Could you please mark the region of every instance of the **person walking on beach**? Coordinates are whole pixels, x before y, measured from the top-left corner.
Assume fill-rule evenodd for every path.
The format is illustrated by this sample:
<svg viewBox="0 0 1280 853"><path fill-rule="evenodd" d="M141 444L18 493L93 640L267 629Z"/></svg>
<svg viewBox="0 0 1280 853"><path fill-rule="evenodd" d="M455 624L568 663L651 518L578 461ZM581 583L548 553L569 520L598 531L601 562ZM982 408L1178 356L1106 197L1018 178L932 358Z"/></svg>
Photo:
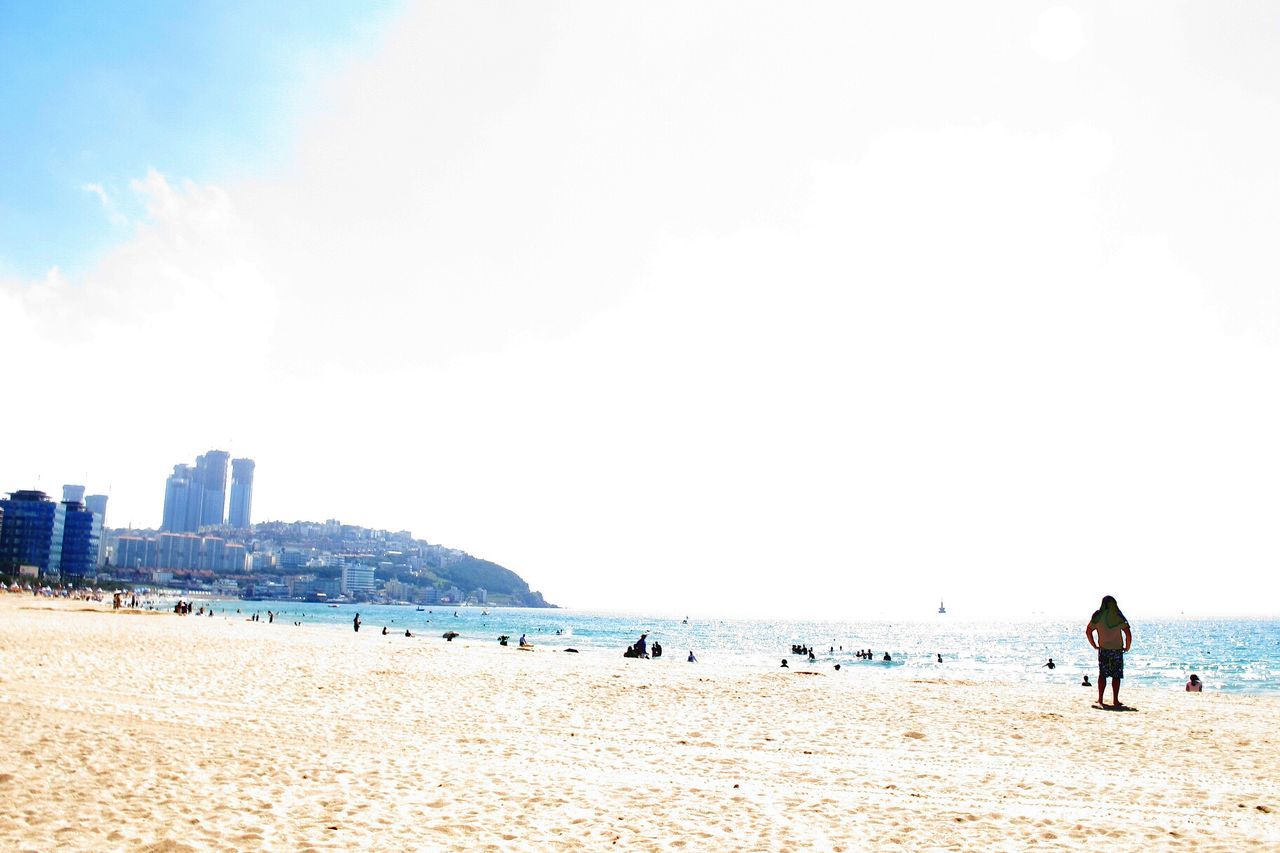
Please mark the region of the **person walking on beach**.
<svg viewBox="0 0 1280 853"><path fill-rule="evenodd" d="M1085 629L1085 634L1091 646L1098 650L1099 672L1097 686L1099 706L1103 705L1104 689L1108 678L1111 679L1113 707L1122 707L1118 698L1120 683L1123 677L1124 655L1130 648L1132 643L1131 628L1114 597L1108 595L1103 597L1100 608L1094 613Z"/></svg>

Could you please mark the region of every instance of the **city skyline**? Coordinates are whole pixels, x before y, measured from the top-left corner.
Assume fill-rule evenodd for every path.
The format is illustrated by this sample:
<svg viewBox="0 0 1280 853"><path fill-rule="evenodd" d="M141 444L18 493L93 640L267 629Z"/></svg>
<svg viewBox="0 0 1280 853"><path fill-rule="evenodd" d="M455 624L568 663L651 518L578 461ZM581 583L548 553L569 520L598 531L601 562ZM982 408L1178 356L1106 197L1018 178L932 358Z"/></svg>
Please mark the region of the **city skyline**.
<svg viewBox="0 0 1280 853"><path fill-rule="evenodd" d="M217 527L225 524L246 529L251 526L252 493L255 464L252 459L242 458L232 459L226 451L210 450L196 457L194 465L180 463L173 465L173 472L166 480L160 529L167 532L195 532L207 527ZM228 491L228 467L232 474Z"/></svg>
<svg viewBox="0 0 1280 853"><path fill-rule="evenodd" d="M17 486L70 482L108 483L114 524L156 525L160 480L199 447L260 461L250 506L254 518L343 518L453 543L517 571L559 605L699 614L869 618L933 613L941 596L951 616L1081 618L1112 593L1133 613L1244 614L1280 612L1279 494L1280 259L1269 245L1280 218L1280 39L1254 7L1032 3L787 6L457 3L263 4L198 2L181 20L157 6L16 4L0 34L0 80L15 81L0 109L10 167L0 172L0 338L17 360L3 390L15 413L0 447L0 479Z"/></svg>

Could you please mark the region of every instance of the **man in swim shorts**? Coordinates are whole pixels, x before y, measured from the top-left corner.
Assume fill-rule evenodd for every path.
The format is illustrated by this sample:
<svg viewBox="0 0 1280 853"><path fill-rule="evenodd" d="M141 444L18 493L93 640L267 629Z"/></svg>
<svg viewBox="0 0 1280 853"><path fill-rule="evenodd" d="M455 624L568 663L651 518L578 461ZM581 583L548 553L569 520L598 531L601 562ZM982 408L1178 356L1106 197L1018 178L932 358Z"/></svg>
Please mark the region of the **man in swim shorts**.
<svg viewBox="0 0 1280 853"><path fill-rule="evenodd" d="M1091 646L1098 650L1099 674L1097 685L1099 706L1103 704L1103 695L1107 679L1111 679L1113 707L1121 707L1118 697L1120 682L1123 677L1124 655L1131 647L1132 635L1130 626L1113 597L1108 595L1103 598L1099 609L1094 613L1085 629L1086 636Z"/></svg>

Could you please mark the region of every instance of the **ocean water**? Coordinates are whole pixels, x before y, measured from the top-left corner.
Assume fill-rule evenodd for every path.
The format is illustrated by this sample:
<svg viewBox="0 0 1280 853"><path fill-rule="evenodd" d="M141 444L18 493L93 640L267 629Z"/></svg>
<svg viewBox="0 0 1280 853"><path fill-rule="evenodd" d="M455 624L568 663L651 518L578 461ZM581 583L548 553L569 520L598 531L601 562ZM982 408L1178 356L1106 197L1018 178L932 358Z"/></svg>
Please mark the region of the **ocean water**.
<svg viewBox="0 0 1280 853"><path fill-rule="evenodd" d="M214 601L218 614L239 609L242 615L280 610L283 623L323 624L350 631L353 615L361 613L362 632L379 633L384 625L401 636L406 628L422 637L436 637L455 630L461 639L496 643L498 635L509 635L513 646L522 634L539 647L554 649L575 648L582 654L619 656L644 630L665 649L663 657L650 665L686 665L690 649L700 661L745 668L777 668L785 656L792 668L831 670L838 662L847 677L878 678L937 676L1077 685L1086 672L1096 683L1096 654L1083 635L1084 621L970 622L943 615L920 621L884 622L847 622L774 620L688 619L611 614L571 610L431 606L420 612L414 606L351 604L336 606L287 602ZM1180 620L1133 621L1134 643L1125 663L1125 685L1182 690L1189 674L1198 673L1208 691L1243 693L1280 693L1280 620ZM790 653L791 644L811 645L817 656L815 663ZM877 661L860 661L853 655L858 648L872 648ZM890 665L879 660L887 650L893 659ZM1057 665L1053 671L1043 666L1051 656Z"/></svg>

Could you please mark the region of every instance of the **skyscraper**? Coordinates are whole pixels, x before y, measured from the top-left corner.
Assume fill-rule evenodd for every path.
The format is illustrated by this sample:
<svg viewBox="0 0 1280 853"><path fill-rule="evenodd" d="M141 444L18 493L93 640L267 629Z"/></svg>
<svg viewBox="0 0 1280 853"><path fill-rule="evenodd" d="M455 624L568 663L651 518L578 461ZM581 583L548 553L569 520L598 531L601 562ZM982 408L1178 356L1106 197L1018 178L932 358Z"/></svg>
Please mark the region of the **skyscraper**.
<svg viewBox="0 0 1280 853"><path fill-rule="evenodd" d="M252 459L242 458L231 460L232 478L228 523L232 528L247 529L251 527L251 515L252 493L255 464Z"/></svg>
<svg viewBox="0 0 1280 853"><path fill-rule="evenodd" d="M87 509L93 513L93 532L97 543L96 560L97 565L100 566L104 563L106 542L105 529L105 518L108 495L90 495L84 498L84 503Z"/></svg>
<svg viewBox="0 0 1280 853"><path fill-rule="evenodd" d="M197 529L207 526L221 526L226 522L227 484L229 453L217 450L210 450L196 460L203 492Z"/></svg>
<svg viewBox="0 0 1280 853"><path fill-rule="evenodd" d="M69 500L61 503L56 507L50 550L49 571L58 573L66 580L92 578L97 572L98 541L93 534L94 515L82 502Z"/></svg>
<svg viewBox="0 0 1280 853"><path fill-rule="evenodd" d="M193 488L194 470L191 466L179 464L174 466L173 471L166 481L163 515L161 530L168 532L184 532L188 530L188 521L191 515L189 508L194 492L197 496L200 492ZM198 508L194 516L198 519Z"/></svg>
<svg viewBox="0 0 1280 853"><path fill-rule="evenodd" d="M26 565L37 566L42 573L50 568L54 523L57 505L42 492L33 490L21 490L9 494L9 499L0 500L0 508L4 516L4 523L0 530L0 568L6 571L16 571L19 566Z"/></svg>
<svg viewBox="0 0 1280 853"><path fill-rule="evenodd" d="M194 466L182 464L174 465L173 473L166 481L165 501L161 529L166 532L197 532L203 527L223 525L226 520L228 452L211 450L196 458Z"/></svg>

